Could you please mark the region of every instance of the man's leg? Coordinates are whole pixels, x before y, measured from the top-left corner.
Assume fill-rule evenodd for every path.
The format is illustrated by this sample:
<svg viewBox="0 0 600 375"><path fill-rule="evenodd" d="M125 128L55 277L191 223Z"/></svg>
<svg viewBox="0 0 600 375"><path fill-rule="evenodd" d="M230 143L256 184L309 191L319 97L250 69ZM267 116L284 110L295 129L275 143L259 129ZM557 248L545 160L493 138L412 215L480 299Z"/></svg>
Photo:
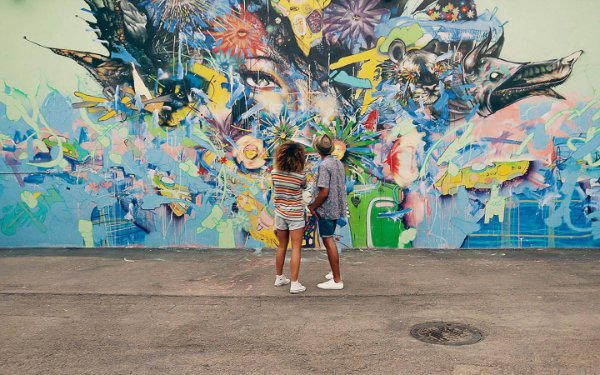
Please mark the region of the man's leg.
<svg viewBox="0 0 600 375"><path fill-rule="evenodd" d="M333 276L333 280L338 284L341 280L338 249L335 242L333 236L327 237L321 238L327 251L328 258L332 271Z"/></svg>

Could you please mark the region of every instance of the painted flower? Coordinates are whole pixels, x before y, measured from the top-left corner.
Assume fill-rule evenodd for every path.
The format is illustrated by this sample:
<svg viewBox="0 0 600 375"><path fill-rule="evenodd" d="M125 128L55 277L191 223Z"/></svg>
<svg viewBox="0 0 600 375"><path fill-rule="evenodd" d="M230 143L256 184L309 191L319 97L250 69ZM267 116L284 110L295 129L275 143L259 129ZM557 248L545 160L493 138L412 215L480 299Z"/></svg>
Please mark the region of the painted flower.
<svg viewBox="0 0 600 375"><path fill-rule="evenodd" d="M207 58L208 62L213 69L223 73L228 73L231 67L234 71L237 71L244 61L238 56L232 55L230 50L226 52L218 52Z"/></svg>
<svg viewBox="0 0 600 375"><path fill-rule="evenodd" d="M349 46L362 40L370 47L374 45L376 38L374 31L382 16L389 11L386 9L376 9L381 0L341 0L336 4L331 4L325 11L325 25L324 32L329 41L338 39L348 43Z"/></svg>
<svg viewBox="0 0 600 375"><path fill-rule="evenodd" d="M269 149L273 149L275 147L291 140L299 129L288 122L282 121L276 123L269 127L266 131L266 141L269 145Z"/></svg>
<svg viewBox="0 0 600 375"><path fill-rule="evenodd" d="M408 67L410 68L405 68L401 69L399 73L399 77L402 81L410 83L415 83L419 80L420 74L420 72L419 67Z"/></svg>
<svg viewBox="0 0 600 375"><path fill-rule="evenodd" d="M375 155L370 147L378 142L379 133L370 132L366 132L361 124L352 119L344 121L336 117L331 127L324 124L317 123L314 127L318 134L328 134L333 140L334 149L332 155L344 164L346 172L349 176L353 175L358 176L371 173L376 173L376 167L374 163L374 159Z"/></svg>
<svg viewBox="0 0 600 375"><path fill-rule="evenodd" d="M415 130L402 136L395 141L391 149L385 162L384 173L388 178L392 178L398 186L403 187L408 186L417 179L419 171L416 155L423 143L422 139L423 135Z"/></svg>
<svg viewBox="0 0 600 375"><path fill-rule="evenodd" d="M450 12L454 9L454 5L452 3L448 3L442 10L445 12Z"/></svg>
<svg viewBox="0 0 600 375"><path fill-rule="evenodd" d="M439 12L435 11L437 12L433 12L430 14L430 18L433 20L438 20L442 17L441 16L440 12Z"/></svg>
<svg viewBox="0 0 600 375"><path fill-rule="evenodd" d="M477 18L476 6L474 0L438 0L434 6L429 7L426 14L433 20L440 20L456 22L457 21L473 20Z"/></svg>
<svg viewBox="0 0 600 375"><path fill-rule="evenodd" d="M224 4L207 0L146 0L141 3L147 10L154 25L170 32L198 27L207 27L207 21L222 15L227 11L228 7Z"/></svg>
<svg viewBox="0 0 600 375"><path fill-rule="evenodd" d="M256 56L266 51L266 47L262 40L266 36L266 32L262 23L255 15L243 10L238 15L234 14L228 14L222 19L216 20L213 25L217 31L211 33L213 38L220 43L212 49L216 52L221 52L229 54L231 56L243 57Z"/></svg>
<svg viewBox="0 0 600 375"><path fill-rule="evenodd" d="M344 141L337 139L333 140L334 149L331 154L333 156L339 160L341 161L344 157L346 155L347 147L346 143Z"/></svg>
<svg viewBox="0 0 600 375"><path fill-rule="evenodd" d="M266 161L265 159L267 154L263 145L263 141L247 134L236 141L237 146L234 150L233 155L236 159L238 163L243 164L248 169L258 169L265 165Z"/></svg>
<svg viewBox="0 0 600 375"><path fill-rule="evenodd" d="M268 150L271 151L277 146L291 140L295 137L299 130L303 129L309 122L312 118L309 113L296 112L290 113L286 105L278 115L271 114L267 112L261 112L261 119L262 137L268 146Z"/></svg>
<svg viewBox="0 0 600 375"><path fill-rule="evenodd" d="M242 229L247 231L249 227L250 228L251 224L250 219L247 212L238 212L232 215L232 220L235 227Z"/></svg>

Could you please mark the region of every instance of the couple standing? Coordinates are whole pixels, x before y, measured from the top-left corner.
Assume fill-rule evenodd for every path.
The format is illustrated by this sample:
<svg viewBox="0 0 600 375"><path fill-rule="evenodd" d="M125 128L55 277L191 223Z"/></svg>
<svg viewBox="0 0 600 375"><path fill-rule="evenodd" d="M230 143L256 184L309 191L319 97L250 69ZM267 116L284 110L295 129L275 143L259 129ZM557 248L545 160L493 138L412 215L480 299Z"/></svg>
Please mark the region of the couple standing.
<svg viewBox="0 0 600 375"><path fill-rule="evenodd" d="M303 145L292 142L287 142L278 147L275 156L275 167L272 172L274 192L275 218L275 230L279 243L276 254L276 275L275 286L282 286L290 283L283 273L283 268L288 244L291 238L292 248L292 254L290 262L291 282L290 293L295 294L304 292L307 288L298 281L301 256L301 248L305 225L305 209L302 197L303 190L306 186L306 176L304 172L306 151ZM331 272L324 276L329 280L317 285L320 289L343 289L343 282L340 275L338 250L333 237L338 220L346 215L346 201L345 174L343 164L337 159L331 155L334 149L333 140L328 135L316 136L312 146L320 155L322 159L317 172L314 200L308 207L312 215L316 217L318 221L319 232L326 250L331 268Z"/></svg>

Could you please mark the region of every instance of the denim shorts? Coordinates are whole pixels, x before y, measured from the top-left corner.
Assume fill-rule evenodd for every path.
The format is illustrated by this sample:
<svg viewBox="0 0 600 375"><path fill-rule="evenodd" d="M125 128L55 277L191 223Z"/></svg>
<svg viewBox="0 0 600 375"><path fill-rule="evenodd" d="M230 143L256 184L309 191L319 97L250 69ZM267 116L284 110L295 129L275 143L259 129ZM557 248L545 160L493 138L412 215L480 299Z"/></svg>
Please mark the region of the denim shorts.
<svg viewBox="0 0 600 375"><path fill-rule="evenodd" d="M336 219L319 219L318 221L319 233L321 237L332 237L334 234L336 229L337 221Z"/></svg>
<svg viewBox="0 0 600 375"><path fill-rule="evenodd" d="M305 222L303 219L299 220L292 220L286 219L276 214L275 217L275 228L279 230L288 230L290 231L299 229L303 229L305 226Z"/></svg>

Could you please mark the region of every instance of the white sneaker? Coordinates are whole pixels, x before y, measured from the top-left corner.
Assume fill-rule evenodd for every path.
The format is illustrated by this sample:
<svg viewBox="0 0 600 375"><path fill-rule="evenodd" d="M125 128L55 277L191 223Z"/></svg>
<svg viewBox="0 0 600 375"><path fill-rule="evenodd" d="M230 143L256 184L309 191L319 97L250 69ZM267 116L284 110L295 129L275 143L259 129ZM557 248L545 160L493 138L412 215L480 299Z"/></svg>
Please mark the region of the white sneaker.
<svg viewBox="0 0 600 375"><path fill-rule="evenodd" d="M316 286L321 289L336 290L340 290L344 288L343 280L338 283L337 283L332 279L325 282L321 283Z"/></svg>
<svg viewBox="0 0 600 375"><path fill-rule="evenodd" d="M300 283L301 282L293 282L291 283L290 292L292 294L296 294L304 292L306 289L307 288Z"/></svg>
<svg viewBox="0 0 600 375"><path fill-rule="evenodd" d="M290 279L287 279L284 274L276 276L276 279L274 285L278 287L279 286L281 286L286 285L290 283Z"/></svg>
<svg viewBox="0 0 600 375"><path fill-rule="evenodd" d="M331 271L325 275L325 277L328 281L329 280L333 279L333 274Z"/></svg>

